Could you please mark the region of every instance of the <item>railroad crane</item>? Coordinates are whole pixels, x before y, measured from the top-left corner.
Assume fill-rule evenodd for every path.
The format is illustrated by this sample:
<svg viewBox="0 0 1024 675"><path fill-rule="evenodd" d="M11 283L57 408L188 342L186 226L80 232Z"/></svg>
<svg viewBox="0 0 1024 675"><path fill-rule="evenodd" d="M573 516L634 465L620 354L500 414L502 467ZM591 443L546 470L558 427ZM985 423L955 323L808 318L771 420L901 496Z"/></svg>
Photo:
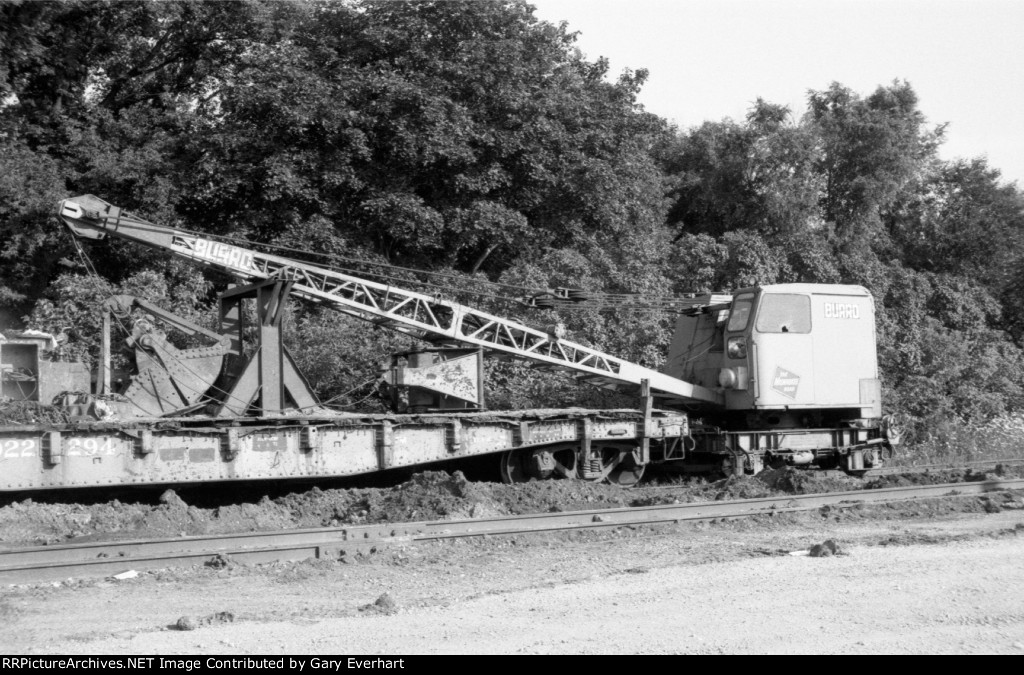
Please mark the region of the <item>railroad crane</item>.
<svg viewBox="0 0 1024 675"><path fill-rule="evenodd" d="M99 371L88 411L63 423L0 428L0 448L8 469L0 479L0 491L125 483L148 484L351 475L483 454L499 456L502 479L511 482L557 477L634 484L652 461L690 471L757 472L765 463L842 468L855 473L880 463L882 452L898 442L896 426L882 417L871 294L857 286L793 284L754 287L727 294L694 295L681 312L665 368L659 372L565 339L559 325L537 328L450 301L202 235L151 223L93 196L85 195L62 201L58 218L76 237L97 240L114 235L232 275L239 282L220 296L220 332L204 329L139 299L121 296L106 302ZM428 347L395 356L385 377L398 407L393 415L344 414L323 409L283 344L281 332L282 307L289 294L424 341ZM485 353L529 361L536 367L568 372L581 381L639 397L637 409L485 411L481 361ZM114 322L131 324L136 371L118 401L110 377L111 330ZM244 300L255 304L257 344L251 354L243 350ZM201 344L187 349L175 348L161 326L179 329Z"/></svg>

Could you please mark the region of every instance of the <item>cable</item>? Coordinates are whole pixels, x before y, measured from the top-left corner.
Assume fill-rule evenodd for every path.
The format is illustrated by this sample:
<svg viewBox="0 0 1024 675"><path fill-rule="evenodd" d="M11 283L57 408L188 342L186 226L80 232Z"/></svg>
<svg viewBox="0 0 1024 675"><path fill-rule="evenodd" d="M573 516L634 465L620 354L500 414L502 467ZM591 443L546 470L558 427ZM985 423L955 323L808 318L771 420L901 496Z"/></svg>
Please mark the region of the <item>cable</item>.
<svg viewBox="0 0 1024 675"><path fill-rule="evenodd" d="M102 279L96 270L77 237L69 232L70 235L80 259L87 272L97 279Z"/></svg>
<svg viewBox="0 0 1024 675"><path fill-rule="evenodd" d="M375 377L360 384L352 388L347 391L332 397L320 403L321 405L326 406L330 403L340 398L358 390L367 385L377 381L378 378Z"/></svg>
<svg viewBox="0 0 1024 675"><path fill-rule="evenodd" d="M233 237L192 231L182 228L174 228L175 232L216 240L231 244L244 243L257 249L264 248L278 249L301 253L315 257L345 260L363 265L367 265L443 278L460 280L472 283L524 288L445 273L425 271L394 265L302 250L254 241L239 237ZM451 285L442 285L385 273L338 265L323 265L311 263L324 269L353 275L359 277L376 277L390 281L395 281L411 285L418 285L441 291L454 292L462 292L472 295L513 302L518 302L519 298L469 289L453 289ZM134 227L140 230L166 235L165 229L144 221L127 218L122 215L120 221L128 221ZM543 292L536 289L524 289L533 292ZM75 237L76 247L80 248L80 244ZM285 263L304 262L286 260Z"/></svg>
<svg viewBox="0 0 1024 675"><path fill-rule="evenodd" d="M342 409L351 408L356 406L372 398L378 394L376 389L369 394L365 397L359 400L349 404L342 405L332 404L334 405L322 404L326 407L334 409Z"/></svg>
<svg viewBox="0 0 1024 675"><path fill-rule="evenodd" d="M323 253L276 244L251 240L244 237L223 235L174 227L173 232L215 240L231 244L244 244L252 247L278 250L331 260L339 260L362 265L367 265L449 279L464 280L537 293L546 291L546 290L487 280L476 279L453 273L438 272L343 256L333 253ZM144 220L122 213L118 221L129 223L140 230L166 235L167 229ZM326 264L326 269L345 269Z"/></svg>
<svg viewBox="0 0 1024 675"><path fill-rule="evenodd" d="M566 311L630 312L661 311L676 313L692 310L692 301L684 310L674 306L698 296L661 296L588 292L588 300L583 301L554 297L549 297L552 307L533 307L537 309L548 309ZM456 275L448 273L436 272L365 260L358 260L335 254L326 254L234 237L197 232L181 228L176 231L196 236L209 238L234 244L243 243L257 249L264 248L278 249L331 260L345 260L364 265L428 276L526 291L535 296L550 296L552 291ZM376 279L384 283L396 282L401 286L416 286L456 295L460 293L512 303L525 304L523 298L468 288L453 288L451 284L444 285L383 272L335 264L310 263L327 270L334 271L360 278ZM143 221L131 221L139 229L163 233L159 227ZM625 302L643 300L643 304L624 304Z"/></svg>
<svg viewBox="0 0 1024 675"><path fill-rule="evenodd" d="M15 382L25 401L32 400L32 396L34 396L38 390L38 382L34 383L32 391L26 394L23 386L23 381L15 380Z"/></svg>
<svg viewBox="0 0 1024 675"><path fill-rule="evenodd" d="M535 295L550 293L550 289L543 289L468 277L458 274L425 270L369 260L348 257L333 253L323 253L277 244L256 241L243 237L222 235L197 231L176 227L173 231L189 235L212 239L232 244L244 244L251 247L284 251L332 261L343 261L363 266L370 266L424 275L435 278L464 281L520 291ZM692 299L701 294L687 294L683 296L593 292L586 292L590 299L623 300L642 298L648 302L673 303L683 300ZM407 283L417 283L434 288L451 291L450 286L441 286L427 282L389 275L378 272L367 272L362 269L330 264L323 267L339 271L358 272L363 275L370 274ZM163 234L167 234L166 229L126 213L122 213L118 220L127 222L141 230ZM474 290L464 289L468 294L518 302L517 298Z"/></svg>

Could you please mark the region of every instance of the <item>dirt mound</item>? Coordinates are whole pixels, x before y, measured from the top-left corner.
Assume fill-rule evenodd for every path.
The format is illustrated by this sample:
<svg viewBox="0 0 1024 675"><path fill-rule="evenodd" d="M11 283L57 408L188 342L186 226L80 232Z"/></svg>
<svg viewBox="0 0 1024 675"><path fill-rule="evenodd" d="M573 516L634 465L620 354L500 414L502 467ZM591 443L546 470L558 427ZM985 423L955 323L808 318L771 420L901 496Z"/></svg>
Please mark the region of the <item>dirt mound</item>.
<svg viewBox="0 0 1024 675"><path fill-rule="evenodd" d="M1013 465L996 465L994 472L979 472L969 467L916 473L896 474L876 477L868 480L864 485L865 489L879 489L917 485L931 485L961 482L980 482L1000 479L1006 477L1016 477L1021 467Z"/></svg>
<svg viewBox="0 0 1024 675"><path fill-rule="evenodd" d="M156 503L122 503L116 500L96 504L38 503L28 500L0 507L0 542L9 545L33 545L77 541L149 538L448 519L470 519L537 513L758 498L906 484L986 479L987 474L966 475L961 471L879 477L865 485L853 477L832 477L792 468L765 470L756 476L731 477L710 483L700 479L668 485L624 489L616 486L565 480L549 480L510 485L470 481L460 472L430 471L416 474L408 481L392 488L310 489L271 499L267 498L204 509L188 503L174 490L166 490Z"/></svg>
<svg viewBox="0 0 1024 675"><path fill-rule="evenodd" d="M156 505L122 503L116 500L99 504L44 504L26 500L0 508L0 542L23 544L50 544L69 540L120 539L177 536L405 521L474 518L547 509L559 497L541 492L537 500L508 499L518 510L510 510L493 492L507 486L469 482L461 472L425 472L394 488L382 488L323 490L316 488L278 498L205 509L189 505L172 490L164 491Z"/></svg>
<svg viewBox="0 0 1024 675"><path fill-rule="evenodd" d="M758 476L750 477L746 476L738 477L733 476L708 485L710 491L714 493L713 500L729 500L763 498L772 496L777 493L777 489L769 485Z"/></svg>
<svg viewBox="0 0 1024 675"><path fill-rule="evenodd" d="M146 525L161 520L156 532L182 532L182 525L167 506L155 507L131 504L123 504L116 500L107 503L91 505L67 504L38 504L29 499L0 508L0 542L11 542L41 544L54 543L80 537L87 540L90 535L101 533L105 535L130 533L145 536Z"/></svg>
<svg viewBox="0 0 1024 675"><path fill-rule="evenodd" d="M459 470L453 473L430 471L414 475L409 481L391 488L313 489L272 499L266 497L255 503L241 503L206 509L187 504L174 490L164 491L157 504L128 504L115 501L97 504L44 504L26 500L0 508L0 542L19 545L56 543L65 541L114 540L349 525L429 520L482 518L531 513L625 507L635 504L636 492L614 486L563 480L540 481L511 485L469 481ZM733 498L739 494L752 494L742 485L751 485L751 480L702 486L695 491L682 486L673 499L685 501L714 498ZM704 490L714 490L714 494L701 496Z"/></svg>
<svg viewBox="0 0 1024 675"><path fill-rule="evenodd" d="M645 505L762 497L785 492L820 491L823 483L794 470L784 470L753 477L734 477L711 483L696 481L675 488L644 493L641 489L625 490L615 486L578 481L550 480L511 485L468 481L461 472L426 471L395 487L320 490L316 488L271 499L207 508L190 505L173 490L164 491L157 504L130 504L117 501L95 504L42 504L27 500L0 508L0 542L23 544L48 544L71 540L122 539L161 537L444 519L466 519L560 511L603 509Z"/></svg>
<svg viewBox="0 0 1024 675"><path fill-rule="evenodd" d="M469 482L460 470L450 474L444 472L430 471L414 475L409 481L393 488L374 488L322 491L316 487L304 493L289 495L270 504L287 511L291 519L302 526L325 526L369 523L472 518L487 515L503 515L507 513L494 499L491 484ZM236 507L225 507L219 510L226 514Z"/></svg>
<svg viewBox="0 0 1024 675"><path fill-rule="evenodd" d="M803 494L835 492L859 489L863 486L856 478L830 478L819 475L812 471L796 469L791 467L785 467L777 469L768 469L757 474L756 478L770 489L786 494Z"/></svg>
<svg viewBox="0 0 1024 675"><path fill-rule="evenodd" d="M348 512L337 516L341 522L399 522L403 521L470 518L487 511L495 512L495 505L487 483L473 483L467 480L460 470L450 475L444 472L432 471L414 475L410 480L392 489L371 489L350 491L356 499Z"/></svg>
<svg viewBox="0 0 1024 675"><path fill-rule="evenodd" d="M548 480L507 486L495 484L492 498L506 513L518 515L532 513L620 508L630 506L634 496L632 492L612 485L598 484L580 481Z"/></svg>

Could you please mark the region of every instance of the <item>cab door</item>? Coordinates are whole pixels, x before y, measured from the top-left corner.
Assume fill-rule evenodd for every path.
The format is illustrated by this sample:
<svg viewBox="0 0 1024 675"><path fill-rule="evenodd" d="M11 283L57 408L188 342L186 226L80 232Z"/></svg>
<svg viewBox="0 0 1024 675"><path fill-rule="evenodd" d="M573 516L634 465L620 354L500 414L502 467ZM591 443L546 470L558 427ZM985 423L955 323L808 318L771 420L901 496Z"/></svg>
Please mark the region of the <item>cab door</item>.
<svg viewBox="0 0 1024 675"><path fill-rule="evenodd" d="M827 293L816 293L812 298L815 328L814 360L817 365L816 400L819 405L829 407L865 407L880 400L880 386L878 379L873 299L864 289L852 288L845 293L834 291Z"/></svg>
<svg viewBox="0 0 1024 675"><path fill-rule="evenodd" d="M792 293L763 293L758 304L751 336L754 366L756 374L755 407L778 408L813 405L815 400L811 299L810 294Z"/></svg>

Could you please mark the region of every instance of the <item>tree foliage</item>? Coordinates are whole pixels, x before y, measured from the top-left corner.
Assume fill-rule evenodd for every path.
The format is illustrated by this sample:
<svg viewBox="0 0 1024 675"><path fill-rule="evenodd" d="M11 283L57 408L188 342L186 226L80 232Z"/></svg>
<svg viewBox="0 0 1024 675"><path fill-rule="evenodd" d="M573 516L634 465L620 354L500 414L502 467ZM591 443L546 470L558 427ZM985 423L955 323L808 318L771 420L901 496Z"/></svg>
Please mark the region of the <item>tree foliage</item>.
<svg viewBox="0 0 1024 675"><path fill-rule="evenodd" d="M0 0L0 320L63 332L65 356L83 358L95 352L96 306L108 292L133 292L199 320L212 321L212 301L227 280L127 244L86 245L97 278L52 216L59 199L90 192L154 221L314 253L365 276L419 288L540 326L562 321L574 339L656 368L664 357L673 319L669 314L636 307L643 298L781 282L858 283L872 290L878 310L879 356L890 406L914 417L982 416L1024 408L1024 263L1024 197L983 159L940 161L943 126L930 126L909 83L896 81L863 96L838 83L809 92L803 114L758 98L744 119L710 121L691 129L677 130L636 104L646 71L609 74L607 61L583 58L568 27L539 21L524 1L387 2L378 0L210 1ZM411 345L334 314L294 305L288 315L290 346L320 395L350 404L362 397L386 350ZM488 371L493 405L615 405L602 393L514 364L501 362ZM639 298L606 308L529 312L514 297L559 285ZM446 275L426 278L416 268Z"/></svg>

